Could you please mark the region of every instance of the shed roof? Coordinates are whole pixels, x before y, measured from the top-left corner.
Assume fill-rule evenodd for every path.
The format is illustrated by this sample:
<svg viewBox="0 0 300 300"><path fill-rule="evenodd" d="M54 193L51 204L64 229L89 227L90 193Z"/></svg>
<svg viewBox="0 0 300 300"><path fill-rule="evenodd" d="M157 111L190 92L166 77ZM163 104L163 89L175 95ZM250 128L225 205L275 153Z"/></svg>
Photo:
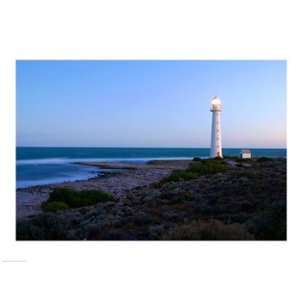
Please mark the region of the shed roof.
<svg viewBox="0 0 300 300"><path fill-rule="evenodd" d="M251 153L251 150L249 149L242 149L241 152L244 153Z"/></svg>

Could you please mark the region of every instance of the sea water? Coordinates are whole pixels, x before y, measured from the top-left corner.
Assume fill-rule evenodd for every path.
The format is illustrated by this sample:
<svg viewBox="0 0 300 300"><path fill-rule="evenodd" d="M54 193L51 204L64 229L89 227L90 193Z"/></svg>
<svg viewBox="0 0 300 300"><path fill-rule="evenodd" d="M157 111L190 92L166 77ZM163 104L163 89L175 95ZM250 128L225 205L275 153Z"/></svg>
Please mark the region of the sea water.
<svg viewBox="0 0 300 300"><path fill-rule="evenodd" d="M103 174L99 168L80 165L75 163L81 162L98 161L108 161L143 163L150 160L159 159L190 159L194 157L200 157L205 158L209 156L209 148L73 148L41 147L17 147L16 152L17 159L16 164L17 184L17 188L20 188L45 184L58 183L68 181L83 180L87 179ZM286 157L286 149L251 149L252 156L280 157ZM235 156L239 155L241 149L235 148L233 149L225 148L222 155Z"/></svg>

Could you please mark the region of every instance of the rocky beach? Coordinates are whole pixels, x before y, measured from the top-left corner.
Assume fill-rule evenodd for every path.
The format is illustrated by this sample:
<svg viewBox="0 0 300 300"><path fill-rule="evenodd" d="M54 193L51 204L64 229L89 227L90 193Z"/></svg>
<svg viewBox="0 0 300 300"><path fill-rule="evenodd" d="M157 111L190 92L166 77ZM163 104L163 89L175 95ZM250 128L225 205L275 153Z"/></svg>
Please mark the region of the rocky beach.
<svg viewBox="0 0 300 300"><path fill-rule="evenodd" d="M146 164L142 164L111 162L97 162L79 163L83 165L99 167L99 170L108 170L109 172L105 172L97 177L87 180L82 180L57 184L51 184L17 189L16 195L17 203L17 219L22 219L22 218L38 214L42 212L41 207L41 203L47 200L51 191L56 188L69 188L77 190L102 190L113 194L118 199L124 198L128 190L138 187L148 185L159 180L168 175L175 169L185 169L191 161L185 160L167 160L165 161L153 161Z"/></svg>
<svg viewBox="0 0 300 300"><path fill-rule="evenodd" d="M222 160L211 159L207 160L157 160L142 164L127 163L91 162L84 164L115 171L87 180L17 189L17 240L286 240L286 158L259 158L248 160L241 160L232 156ZM97 191L109 194L111 198L92 205L82 205L78 207L66 207L52 211L43 210L43 203L47 202L52 192L57 190L78 191Z"/></svg>

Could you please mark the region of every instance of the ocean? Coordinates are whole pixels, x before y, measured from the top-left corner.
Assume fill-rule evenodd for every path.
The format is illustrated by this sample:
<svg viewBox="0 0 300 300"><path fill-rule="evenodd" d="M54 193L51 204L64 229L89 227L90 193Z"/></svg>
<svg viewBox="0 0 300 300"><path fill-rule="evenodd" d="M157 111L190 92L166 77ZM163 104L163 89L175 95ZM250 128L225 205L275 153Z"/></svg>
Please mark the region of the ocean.
<svg viewBox="0 0 300 300"><path fill-rule="evenodd" d="M205 158L209 156L209 148L84 148L30 147L17 147L16 152L16 170L17 188L21 188L45 184L88 179L105 173L98 168L74 164L77 162L100 161L110 161L142 163L155 159L190 159L194 157L198 157ZM286 157L286 149L251 149L253 156L280 157ZM230 156L235 156L239 155L241 149L235 148L223 148L223 155Z"/></svg>

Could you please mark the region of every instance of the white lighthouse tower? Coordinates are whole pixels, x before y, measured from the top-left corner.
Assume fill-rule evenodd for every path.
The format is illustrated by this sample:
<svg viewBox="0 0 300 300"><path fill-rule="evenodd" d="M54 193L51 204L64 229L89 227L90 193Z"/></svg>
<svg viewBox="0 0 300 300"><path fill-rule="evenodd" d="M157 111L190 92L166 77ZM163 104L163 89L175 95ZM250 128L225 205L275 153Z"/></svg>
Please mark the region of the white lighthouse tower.
<svg viewBox="0 0 300 300"><path fill-rule="evenodd" d="M214 97L211 102L211 106L210 110L212 113L212 124L211 141L211 145L210 156L213 157L223 157L222 154L222 148L221 127L221 112L222 108L221 101L218 97Z"/></svg>

